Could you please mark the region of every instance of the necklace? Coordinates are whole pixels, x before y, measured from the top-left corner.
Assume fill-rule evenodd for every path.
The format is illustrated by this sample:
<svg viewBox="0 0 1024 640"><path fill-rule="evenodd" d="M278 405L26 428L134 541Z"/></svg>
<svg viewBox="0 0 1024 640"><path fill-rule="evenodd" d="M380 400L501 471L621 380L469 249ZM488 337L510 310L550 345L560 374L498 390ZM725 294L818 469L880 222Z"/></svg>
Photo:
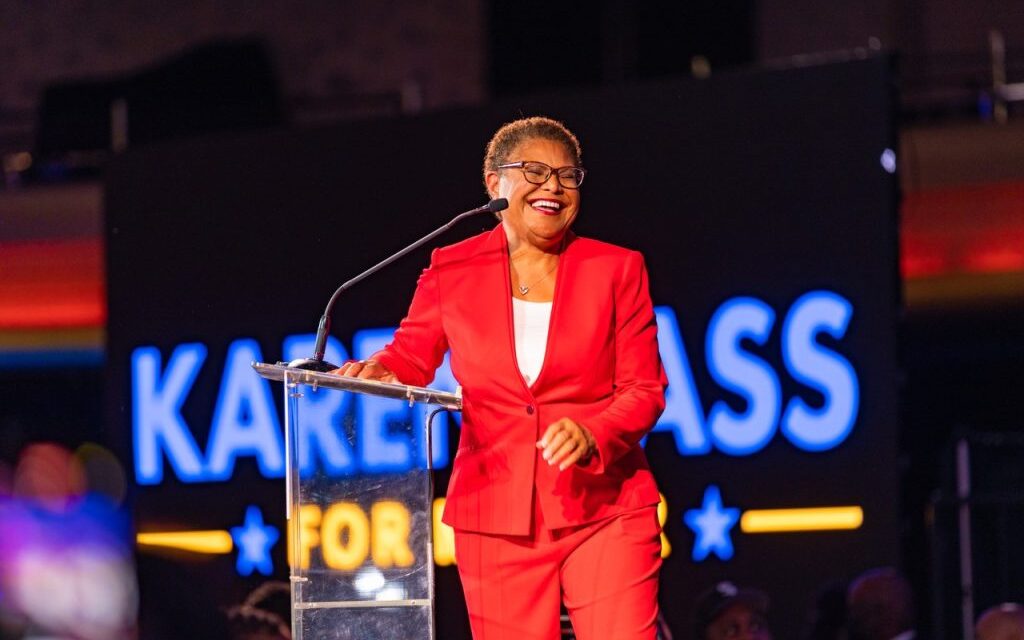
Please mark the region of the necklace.
<svg viewBox="0 0 1024 640"><path fill-rule="evenodd" d="M556 264L540 278L534 282L528 285L524 285L520 284L517 286L519 293L523 296L527 295L531 288L535 286L547 278L558 266L558 261Z"/></svg>

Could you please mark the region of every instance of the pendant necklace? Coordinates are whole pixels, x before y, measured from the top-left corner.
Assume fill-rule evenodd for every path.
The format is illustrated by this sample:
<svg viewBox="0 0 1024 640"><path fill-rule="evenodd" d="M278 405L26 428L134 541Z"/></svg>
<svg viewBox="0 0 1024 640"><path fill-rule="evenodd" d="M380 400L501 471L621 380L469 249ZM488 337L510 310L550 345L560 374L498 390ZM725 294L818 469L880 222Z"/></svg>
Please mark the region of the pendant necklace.
<svg viewBox="0 0 1024 640"><path fill-rule="evenodd" d="M547 278L558 266L558 262L556 260L556 264L546 273L540 278L531 284L525 286L521 284L517 285L518 291L522 296L526 296L531 289L531 288L535 286Z"/></svg>

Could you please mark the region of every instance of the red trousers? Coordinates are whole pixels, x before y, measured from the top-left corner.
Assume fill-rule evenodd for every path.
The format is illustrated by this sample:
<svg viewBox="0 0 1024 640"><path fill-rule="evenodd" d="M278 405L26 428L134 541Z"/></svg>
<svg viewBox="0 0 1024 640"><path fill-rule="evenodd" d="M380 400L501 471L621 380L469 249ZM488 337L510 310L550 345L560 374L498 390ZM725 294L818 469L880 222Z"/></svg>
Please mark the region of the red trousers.
<svg viewBox="0 0 1024 640"><path fill-rule="evenodd" d="M645 507L576 527L549 530L544 526L539 509L535 506L532 536L497 535L455 530L456 559L465 595L474 640L556 640L559 636L559 605L564 602L578 640L654 640L656 632L658 577L661 564L660 528L655 506Z"/></svg>

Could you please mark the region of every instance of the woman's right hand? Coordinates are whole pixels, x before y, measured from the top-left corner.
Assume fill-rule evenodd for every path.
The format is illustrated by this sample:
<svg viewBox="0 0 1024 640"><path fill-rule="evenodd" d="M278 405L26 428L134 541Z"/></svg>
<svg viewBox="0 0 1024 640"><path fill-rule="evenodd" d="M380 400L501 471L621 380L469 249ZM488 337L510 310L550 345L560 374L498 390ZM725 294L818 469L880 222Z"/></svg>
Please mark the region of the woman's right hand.
<svg viewBox="0 0 1024 640"><path fill-rule="evenodd" d="M393 383L399 382L395 374L386 367L375 360L371 359L366 360L350 361L345 363L339 368L329 372L334 374L364 379Z"/></svg>

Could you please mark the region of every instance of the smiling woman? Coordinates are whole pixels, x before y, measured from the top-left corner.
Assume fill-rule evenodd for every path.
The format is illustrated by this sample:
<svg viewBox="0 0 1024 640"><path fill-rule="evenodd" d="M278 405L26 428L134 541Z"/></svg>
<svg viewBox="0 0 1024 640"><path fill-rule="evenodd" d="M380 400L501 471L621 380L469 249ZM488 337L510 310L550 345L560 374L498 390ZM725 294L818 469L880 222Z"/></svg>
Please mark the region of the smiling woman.
<svg viewBox="0 0 1024 640"><path fill-rule="evenodd" d="M577 638L654 639L661 544L656 507L660 497L639 442L664 410L665 377L658 353L657 334L644 261L639 253L575 235L570 229L580 210L583 170L579 141L562 123L536 116L505 124L491 139L484 163L484 181L489 197L508 199L495 230L435 251L393 342L370 358L342 366L338 374L427 385L450 348L452 370L463 389L463 426L442 520L454 528L456 554L474 637L493 639L558 637L560 603L566 605Z"/></svg>

